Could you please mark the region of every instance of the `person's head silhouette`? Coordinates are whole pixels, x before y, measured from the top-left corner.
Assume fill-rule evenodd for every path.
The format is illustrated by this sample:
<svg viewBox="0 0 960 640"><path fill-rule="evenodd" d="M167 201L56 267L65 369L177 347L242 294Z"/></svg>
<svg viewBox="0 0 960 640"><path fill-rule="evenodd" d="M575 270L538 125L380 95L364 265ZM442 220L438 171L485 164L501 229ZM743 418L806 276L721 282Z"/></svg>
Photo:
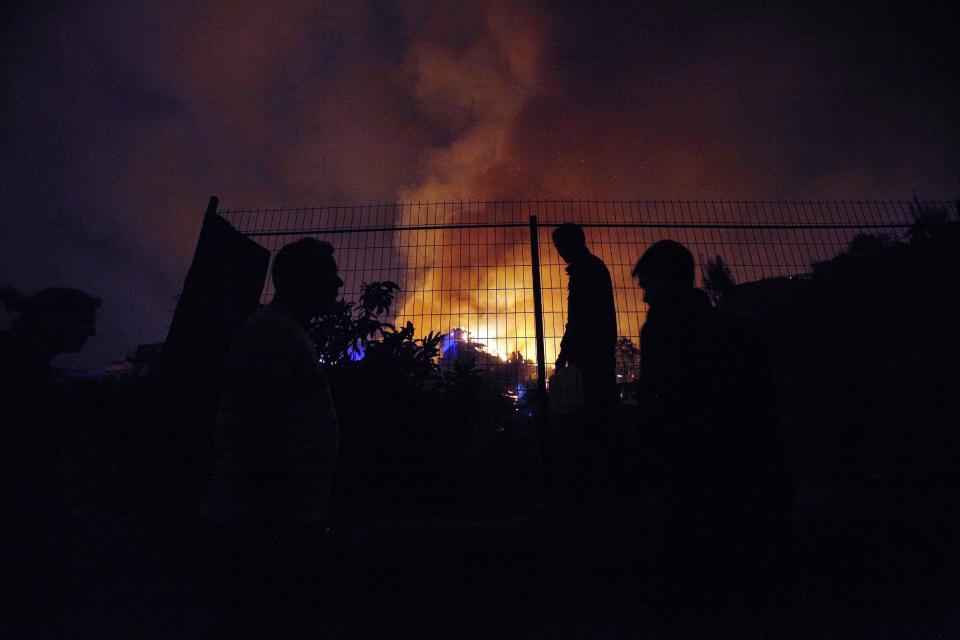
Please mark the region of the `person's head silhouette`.
<svg viewBox="0 0 960 640"><path fill-rule="evenodd" d="M337 273L338 267L333 255L334 249L330 244L313 238L305 238L284 246L277 254L274 260L272 278L276 291L274 304L283 307L298 323L307 324L314 317L329 310L336 300L340 288L343 284Z"/></svg>
<svg viewBox="0 0 960 640"><path fill-rule="evenodd" d="M573 223L565 223L558 226L552 233L552 239L555 246L562 259L568 263L572 262L579 257L589 253L586 246L585 235L581 226Z"/></svg>
<svg viewBox="0 0 960 640"><path fill-rule="evenodd" d="M19 348L48 363L55 356L62 353L75 353L80 351L88 339L96 334L96 313L103 301L78 290L69 288L52 288L43 290L31 296L24 295L12 288L4 288L0 293L0 298L9 311L18 313L8 332Z"/></svg>
<svg viewBox="0 0 960 640"><path fill-rule="evenodd" d="M689 250L680 243L670 240L663 240L652 244L637 262L632 271L632 275L644 291L644 301L652 306L675 297L694 287L694 259Z"/></svg>

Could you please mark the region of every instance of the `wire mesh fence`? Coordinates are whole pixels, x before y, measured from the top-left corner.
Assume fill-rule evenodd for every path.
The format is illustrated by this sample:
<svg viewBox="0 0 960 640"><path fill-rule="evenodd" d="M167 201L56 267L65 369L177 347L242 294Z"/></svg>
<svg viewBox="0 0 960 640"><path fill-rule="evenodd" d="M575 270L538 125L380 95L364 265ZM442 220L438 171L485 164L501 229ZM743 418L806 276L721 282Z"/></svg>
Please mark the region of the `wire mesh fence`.
<svg viewBox="0 0 960 640"><path fill-rule="evenodd" d="M650 244L668 238L686 244L696 259L699 285L706 261L721 256L738 284L778 277L804 277L814 263L835 257L859 234L883 235L894 239L904 237L913 223L916 205L947 207L945 203L817 201L564 201L472 201L221 210L220 214L236 228L274 253L288 243L309 235L334 245L347 300L357 296L363 282L396 281L401 289L388 320L397 324L412 322L419 336L431 331L445 333L439 363L442 369L468 357L478 367L509 381L510 389L521 393L536 376L536 342L531 234L536 233L539 250L546 374L557 355L566 320L567 277L564 263L551 243L550 231L563 222L583 225L589 249L606 263L613 281L619 336L637 347L646 312L641 291L629 276L634 263ZM629 348L617 367L622 382L630 379L636 371ZM273 289L269 279L263 293L263 303L272 299ZM537 216L537 231L531 224L531 216Z"/></svg>

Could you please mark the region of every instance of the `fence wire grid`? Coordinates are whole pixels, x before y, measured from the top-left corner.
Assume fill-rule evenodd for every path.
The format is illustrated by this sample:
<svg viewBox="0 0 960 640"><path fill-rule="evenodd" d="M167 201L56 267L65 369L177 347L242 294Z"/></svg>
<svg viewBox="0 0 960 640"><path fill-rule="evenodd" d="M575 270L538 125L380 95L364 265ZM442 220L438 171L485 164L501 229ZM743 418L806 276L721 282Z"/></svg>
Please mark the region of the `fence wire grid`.
<svg viewBox="0 0 960 640"><path fill-rule="evenodd" d="M223 210L217 212L240 231L274 253L288 243L309 236L332 243L344 283L343 297L356 300L363 282L394 280L401 288L388 320L395 323L413 322L419 337L433 330L446 334L439 363L443 369L459 358L470 357L481 369L506 371L520 391L536 376L536 345L531 215L537 217L546 367L549 375L563 335L566 319L567 277L564 263L553 246L550 234L558 224L570 222L583 226L589 249L606 263L613 280L619 335L637 347L646 312L642 292L630 278L631 268L650 244L668 238L685 244L695 256L698 286L707 260L722 256L737 284L779 277L803 277L815 262L827 260L844 250L857 234L884 235L893 239L904 238L914 221L914 206L952 208L944 202L870 201L778 201L584 200L530 201L508 200L335 205ZM628 353L618 363L618 376L623 383L635 376L636 363ZM273 287L269 277L261 298L265 304L273 297Z"/></svg>

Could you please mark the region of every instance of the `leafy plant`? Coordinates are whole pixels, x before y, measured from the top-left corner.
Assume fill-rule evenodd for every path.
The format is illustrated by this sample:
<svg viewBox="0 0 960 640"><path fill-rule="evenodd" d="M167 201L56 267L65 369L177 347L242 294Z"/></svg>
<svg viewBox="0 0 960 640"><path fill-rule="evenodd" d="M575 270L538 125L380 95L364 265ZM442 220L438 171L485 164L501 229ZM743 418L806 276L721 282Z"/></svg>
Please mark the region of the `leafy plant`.
<svg viewBox="0 0 960 640"><path fill-rule="evenodd" d="M390 280L382 282L363 283L359 303L349 302L340 299L332 311L315 319L311 327L310 334L316 344L319 357L326 365L335 365L347 363L362 356L367 342L383 332L395 328L391 324L381 320L379 317L389 312L396 294L400 289L398 285Z"/></svg>
<svg viewBox="0 0 960 640"><path fill-rule="evenodd" d="M438 371L436 363L443 335L432 331L419 340L414 337L414 325L410 322L399 328L382 318L388 316L400 287L393 281L362 283L360 299L357 303L340 300L333 311L314 320L310 333L316 345L320 360L329 367L344 367L357 360L364 360L370 370L381 371L387 369L416 382L423 382L436 376Z"/></svg>
<svg viewBox="0 0 960 640"><path fill-rule="evenodd" d="M390 369L404 377L416 382L424 382L437 376L439 370L435 360L439 355L443 334L430 331L424 338L414 339L414 325L408 321L400 330L387 323L383 323L377 328L382 340L368 340L365 344L364 358L369 366L376 370Z"/></svg>

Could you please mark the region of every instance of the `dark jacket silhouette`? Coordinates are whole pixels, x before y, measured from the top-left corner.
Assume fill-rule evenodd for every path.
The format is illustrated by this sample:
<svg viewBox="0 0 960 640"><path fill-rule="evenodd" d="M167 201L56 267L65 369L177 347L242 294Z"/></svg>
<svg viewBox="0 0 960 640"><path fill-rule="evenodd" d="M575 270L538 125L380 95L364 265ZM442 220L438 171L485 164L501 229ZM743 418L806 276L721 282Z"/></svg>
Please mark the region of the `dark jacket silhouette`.
<svg viewBox="0 0 960 640"><path fill-rule="evenodd" d="M654 462L651 470L663 525L658 611L664 631L677 637L703 637L720 616L726 589L733 585L744 595L756 623L770 635L776 624L779 547L791 494L788 476L780 453L769 372L755 332L711 307L704 291L690 287L659 293L641 333L641 428L648 436Z"/></svg>
<svg viewBox="0 0 960 640"><path fill-rule="evenodd" d="M779 509L790 499L779 449L769 370L764 352L748 327L714 309L703 291L691 287L675 293L651 308L641 334L642 418L658 463L657 474L663 505L672 515L695 518L741 518L766 517L770 509Z"/></svg>
<svg viewBox="0 0 960 640"><path fill-rule="evenodd" d="M584 373L584 407L607 406L616 399L615 360L615 347L617 335L616 319L611 277L605 264L597 257L585 250L572 259L566 269L569 276L568 318L557 361L573 363Z"/></svg>

